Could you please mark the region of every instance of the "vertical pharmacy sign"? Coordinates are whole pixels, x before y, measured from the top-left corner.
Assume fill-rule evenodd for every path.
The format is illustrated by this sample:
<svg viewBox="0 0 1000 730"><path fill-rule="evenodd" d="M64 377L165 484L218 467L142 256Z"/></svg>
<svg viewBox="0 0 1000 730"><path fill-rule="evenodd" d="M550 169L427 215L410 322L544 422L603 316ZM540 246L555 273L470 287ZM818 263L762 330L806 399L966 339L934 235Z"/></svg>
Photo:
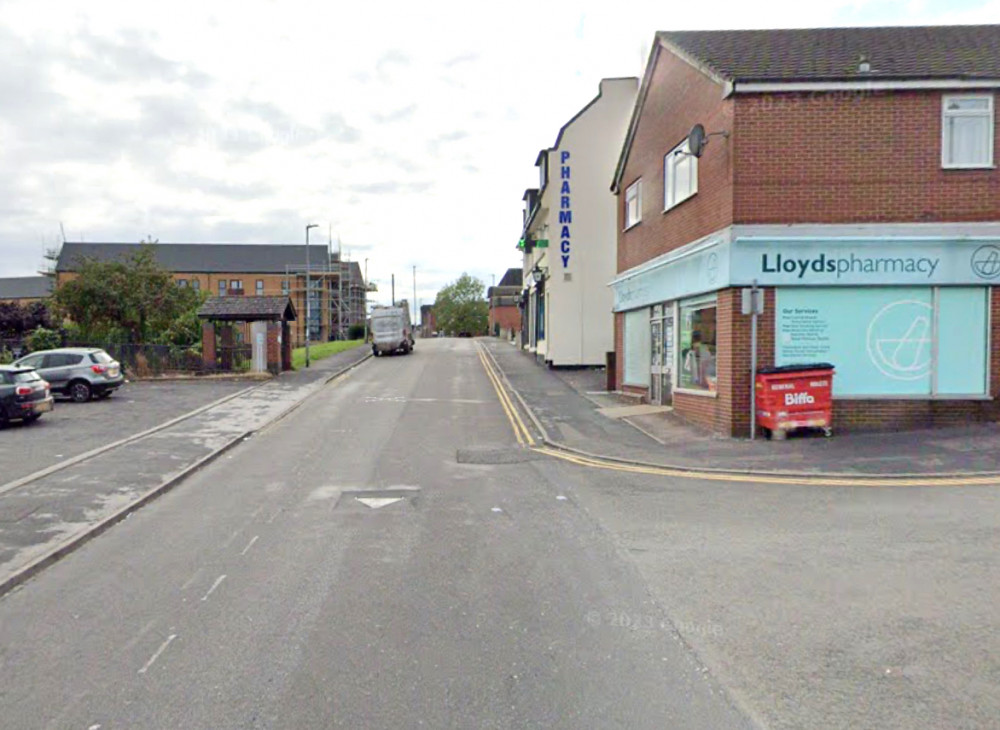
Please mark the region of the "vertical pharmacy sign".
<svg viewBox="0 0 1000 730"><path fill-rule="evenodd" d="M571 196L571 153L567 150L561 150L560 155L560 201L558 217L558 222L560 229L560 259L564 270L569 267L571 248L572 205Z"/></svg>

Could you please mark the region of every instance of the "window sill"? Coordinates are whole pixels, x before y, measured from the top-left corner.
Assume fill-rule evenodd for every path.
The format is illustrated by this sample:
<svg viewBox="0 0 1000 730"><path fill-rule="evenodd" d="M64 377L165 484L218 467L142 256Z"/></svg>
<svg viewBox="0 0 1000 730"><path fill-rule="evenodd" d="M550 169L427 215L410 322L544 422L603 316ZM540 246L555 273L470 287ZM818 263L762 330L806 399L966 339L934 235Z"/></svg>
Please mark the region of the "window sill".
<svg viewBox="0 0 1000 730"><path fill-rule="evenodd" d="M919 401L989 401L993 400L992 396L981 394L955 395L950 394L946 395L914 394L913 395L903 394L875 395L866 394L862 395L834 395L833 400L855 401L862 400L896 400Z"/></svg>
<svg viewBox="0 0 1000 730"><path fill-rule="evenodd" d="M717 398L719 393L716 391L692 389L676 387L677 388L673 388L672 392L677 394L698 396L700 397Z"/></svg>
<svg viewBox="0 0 1000 730"><path fill-rule="evenodd" d="M623 229L623 233L630 230L641 224L641 218L640 220L633 223L627 226Z"/></svg>
<svg viewBox="0 0 1000 730"><path fill-rule="evenodd" d="M683 204L687 201L692 199L697 196L697 191L693 193L685 198L676 202L672 205L664 208L662 213L665 214L675 209Z"/></svg>
<svg viewBox="0 0 1000 730"><path fill-rule="evenodd" d="M941 170L952 171L995 170L998 168L995 164L971 165L948 165L942 164Z"/></svg>

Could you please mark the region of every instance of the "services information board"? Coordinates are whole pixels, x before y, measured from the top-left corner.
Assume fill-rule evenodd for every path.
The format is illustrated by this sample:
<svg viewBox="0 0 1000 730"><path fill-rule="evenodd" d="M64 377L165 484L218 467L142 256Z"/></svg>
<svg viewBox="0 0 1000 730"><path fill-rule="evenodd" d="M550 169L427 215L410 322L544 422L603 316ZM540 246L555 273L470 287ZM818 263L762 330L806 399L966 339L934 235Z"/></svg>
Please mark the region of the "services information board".
<svg viewBox="0 0 1000 730"><path fill-rule="evenodd" d="M987 355L987 289L980 287L940 287L936 299L932 287L820 288L781 288L777 290L775 360L777 365L829 362L835 366L834 395L983 395L986 391Z"/></svg>

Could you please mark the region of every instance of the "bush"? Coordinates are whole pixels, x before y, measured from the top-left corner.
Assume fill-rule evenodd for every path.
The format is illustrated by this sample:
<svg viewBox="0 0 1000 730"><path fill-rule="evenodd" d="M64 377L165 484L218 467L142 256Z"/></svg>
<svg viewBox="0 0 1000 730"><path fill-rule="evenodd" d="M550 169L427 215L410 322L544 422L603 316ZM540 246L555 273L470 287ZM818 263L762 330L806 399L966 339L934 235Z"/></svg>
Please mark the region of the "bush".
<svg viewBox="0 0 1000 730"><path fill-rule="evenodd" d="M364 324L354 324L349 327L348 334L348 340L360 340L364 338L366 328Z"/></svg>
<svg viewBox="0 0 1000 730"><path fill-rule="evenodd" d="M13 353L7 348L2 348L4 349L0 349L0 364L10 364L14 359Z"/></svg>
<svg viewBox="0 0 1000 730"><path fill-rule="evenodd" d="M62 345L62 337L58 331L53 330L42 327L38 327L27 336L27 342L29 349L33 352L58 348Z"/></svg>

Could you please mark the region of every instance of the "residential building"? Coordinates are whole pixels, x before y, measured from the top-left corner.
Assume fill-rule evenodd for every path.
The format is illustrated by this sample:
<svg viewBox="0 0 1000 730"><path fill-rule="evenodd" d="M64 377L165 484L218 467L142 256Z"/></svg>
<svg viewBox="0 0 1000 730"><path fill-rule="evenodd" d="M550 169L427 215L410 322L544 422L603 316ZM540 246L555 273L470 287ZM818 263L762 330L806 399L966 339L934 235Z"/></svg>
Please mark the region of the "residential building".
<svg viewBox="0 0 1000 730"><path fill-rule="evenodd" d="M755 284L763 290L763 312L758 319L756 367L824 362L834 364L834 428L888 429L997 419L1000 378L1000 201L996 107L1000 76L1000 25L743 31L674 31L657 33L613 181L619 217L617 276L613 282L618 380L621 389L658 403L671 403L678 414L720 434L747 435L750 426L752 317L743 313L742 290Z"/></svg>
<svg viewBox="0 0 1000 730"><path fill-rule="evenodd" d="M143 245L151 246L159 264L171 272L178 286L195 288L214 296L239 296L245 294L259 296L290 296L299 317L291 328L295 346L304 344L308 309L312 341L346 339L351 324L365 324L365 283L358 262L340 260L339 253L324 245L309 245L309 276L311 300L307 309L306 296L306 246L299 244L258 244L158 243L154 244L65 242L62 246L55 265L56 287L72 278L83 259L114 260L135 252Z"/></svg>
<svg viewBox="0 0 1000 730"><path fill-rule="evenodd" d="M51 293L53 285L53 278L46 276L31 276L27 277L18 277L0 278L0 303L15 303L23 305L28 304L46 299Z"/></svg>
<svg viewBox="0 0 1000 730"><path fill-rule="evenodd" d="M433 305L426 304L420 306L420 332L422 337L433 337L435 332L437 331L436 320L434 313Z"/></svg>
<svg viewBox="0 0 1000 730"><path fill-rule="evenodd" d="M604 365L607 352L613 349L612 295L606 284L615 276L616 213L614 197L608 193L607 181L614 171L638 88L638 78L614 78L601 80L598 95L559 130L553 147L540 151L535 162L539 176L539 188L525 191L522 234L519 246L523 253L522 344L540 360L554 367Z"/></svg>
<svg viewBox="0 0 1000 730"><path fill-rule="evenodd" d="M521 314L519 306L520 302L523 277L521 268L512 268L507 270L498 285L490 287L487 292L487 297L489 305L489 333L494 336L512 339L521 331Z"/></svg>

